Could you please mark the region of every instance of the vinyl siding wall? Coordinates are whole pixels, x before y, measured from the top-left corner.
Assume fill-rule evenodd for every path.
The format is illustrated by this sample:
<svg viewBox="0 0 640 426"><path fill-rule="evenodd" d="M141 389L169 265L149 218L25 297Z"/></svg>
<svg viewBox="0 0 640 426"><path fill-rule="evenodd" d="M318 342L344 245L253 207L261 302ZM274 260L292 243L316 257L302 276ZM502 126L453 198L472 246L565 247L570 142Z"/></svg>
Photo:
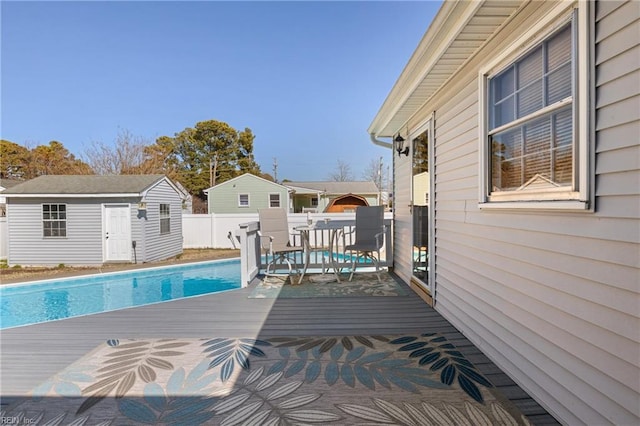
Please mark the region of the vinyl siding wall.
<svg viewBox="0 0 640 426"><path fill-rule="evenodd" d="M136 216L134 220L140 223L144 238L143 252L138 249L138 253L144 253L143 259L137 259L146 262L164 259L178 255L183 252L182 219L182 206L180 197L173 187L163 180L149 191L145 197L147 201L147 210L146 217L137 218L138 214L134 212ZM163 234L160 233L160 204L170 204L170 232Z"/></svg>
<svg viewBox="0 0 640 426"><path fill-rule="evenodd" d="M411 203L411 191L412 173L411 166L412 153L408 156L398 156L396 152L392 150L393 154L394 189L393 194L394 236L394 272L405 281L409 284L412 273L412 218L409 206ZM403 135L408 142L409 139L408 135Z"/></svg>
<svg viewBox="0 0 640 426"><path fill-rule="evenodd" d="M102 244L102 200L70 199L28 199L12 198L8 205L8 259L10 265L37 265L56 266L63 263L68 266L77 265L99 265L103 263ZM62 238L43 238L42 221L42 205L51 203L67 204L67 236ZM109 202L130 202L130 200L109 200Z"/></svg>
<svg viewBox="0 0 640 426"><path fill-rule="evenodd" d="M446 88L430 99L408 125L413 130L435 110L435 158L431 161L435 185L435 214L436 308L440 312L564 424L639 424L640 388L639 249L640 237L640 43L640 2L596 2L596 30L595 191L596 212L487 211L478 209L479 178L478 155L478 71L485 59L507 47L533 21L546 13L550 2L531 2L454 77ZM396 271L406 281L411 274L409 201L410 159L394 155L396 187L394 196Z"/></svg>
<svg viewBox="0 0 640 426"><path fill-rule="evenodd" d="M269 195L276 193L280 194L280 207L289 212L289 203L288 190L283 186L249 175L245 175L230 182L226 182L209 190L208 200L210 213L256 213L258 209L269 208ZM238 194L249 194L249 207L239 207Z"/></svg>

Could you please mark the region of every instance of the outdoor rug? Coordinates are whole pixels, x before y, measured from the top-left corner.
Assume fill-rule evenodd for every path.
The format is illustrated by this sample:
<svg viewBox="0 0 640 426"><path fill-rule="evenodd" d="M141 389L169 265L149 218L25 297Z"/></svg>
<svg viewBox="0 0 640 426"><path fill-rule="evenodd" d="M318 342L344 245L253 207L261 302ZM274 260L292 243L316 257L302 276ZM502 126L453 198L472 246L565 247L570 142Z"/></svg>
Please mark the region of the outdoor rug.
<svg viewBox="0 0 640 426"><path fill-rule="evenodd" d="M16 402L0 415L4 418L19 419L20 424L122 425L127 424L206 425L384 424L409 425L528 425L528 421L510 402L502 398L492 385L444 336L437 334L409 335L251 339L244 338L109 340L32 391L32 395Z"/></svg>
<svg viewBox="0 0 640 426"><path fill-rule="evenodd" d="M250 294L248 298L302 298L335 297L382 296L404 296L408 294L408 287L397 281L387 272L380 272L381 282L377 278L376 273L361 273L355 274L352 281L348 281L349 274L340 275L341 282L339 284L331 272L324 275L316 274L305 275L301 284L298 284L298 276L277 276L263 277Z"/></svg>

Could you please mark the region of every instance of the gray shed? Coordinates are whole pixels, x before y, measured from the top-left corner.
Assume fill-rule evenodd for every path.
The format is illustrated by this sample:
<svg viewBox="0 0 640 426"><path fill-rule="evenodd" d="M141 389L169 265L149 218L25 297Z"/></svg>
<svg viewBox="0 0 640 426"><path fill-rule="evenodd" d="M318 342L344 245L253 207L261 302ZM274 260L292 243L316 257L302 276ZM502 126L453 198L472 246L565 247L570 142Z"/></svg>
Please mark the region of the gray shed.
<svg viewBox="0 0 640 426"><path fill-rule="evenodd" d="M105 176L83 175L38 176L3 192L7 205L8 235L8 265L37 266L55 266L61 264L69 266L85 266L116 262L147 262L165 259L182 253L182 207L184 194L172 181L163 175L119 175Z"/></svg>

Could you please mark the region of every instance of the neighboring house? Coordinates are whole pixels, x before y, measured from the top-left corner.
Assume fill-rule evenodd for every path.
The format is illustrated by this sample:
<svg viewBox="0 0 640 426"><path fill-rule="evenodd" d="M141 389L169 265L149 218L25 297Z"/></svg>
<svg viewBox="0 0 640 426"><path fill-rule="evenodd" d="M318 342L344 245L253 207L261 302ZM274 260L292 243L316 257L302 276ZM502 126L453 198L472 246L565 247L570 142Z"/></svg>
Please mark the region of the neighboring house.
<svg viewBox="0 0 640 426"><path fill-rule="evenodd" d="M294 191L293 198L293 208L296 213L305 211L328 212L334 212L353 211L358 206L370 206L379 205L380 192L374 182L370 181L347 181L343 182L333 181L299 182L294 182L290 181L283 184Z"/></svg>
<svg viewBox="0 0 640 426"><path fill-rule="evenodd" d="M10 179L0 179L0 217L6 217L6 197L2 196L1 193L5 190L13 187L25 181L14 180Z"/></svg>
<svg viewBox="0 0 640 426"><path fill-rule="evenodd" d="M182 199L183 199L182 204L182 214L193 214L193 197L183 185L176 181L172 181L176 187L180 190Z"/></svg>
<svg viewBox="0 0 640 426"><path fill-rule="evenodd" d="M259 209L280 207L290 212L290 190L284 186L249 173L246 173L219 184L204 191L208 199L208 213L256 213Z"/></svg>
<svg viewBox="0 0 640 426"><path fill-rule="evenodd" d="M8 265L34 266L38 265L55 266L61 264L71 266L98 265L110 262L148 262L172 257L182 253L182 193L171 180L162 175L82 176L53 175L36 177L3 192L7 202L8 236Z"/></svg>
<svg viewBox="0 0 640 426"><path fill-rule="evenodd" d="M522 1L445 1L368 129L373 143L394 149L394 270L535 399L564 424L640 424L640 1ZM429 256L420 258L412 239L419 223L427 223ZM423 172L428 191L426 208L415 208L424 200L412 200L414 176Z"/></svg>

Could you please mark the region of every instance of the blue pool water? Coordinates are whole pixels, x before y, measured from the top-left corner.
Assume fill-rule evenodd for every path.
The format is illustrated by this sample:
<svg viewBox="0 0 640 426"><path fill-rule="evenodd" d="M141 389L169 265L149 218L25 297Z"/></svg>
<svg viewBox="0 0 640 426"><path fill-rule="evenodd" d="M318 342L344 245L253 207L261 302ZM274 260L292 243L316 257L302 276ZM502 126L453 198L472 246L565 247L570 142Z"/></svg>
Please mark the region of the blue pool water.
<svg viewBox="0 0 640 426"><path fill-rule="evenodd" d="M240 260L232 260L205 262L183 265L87 276L68 279L43 281L14 285L0 286L0 329L38 323L138 306L241 288L240 269Z"/></svg>

